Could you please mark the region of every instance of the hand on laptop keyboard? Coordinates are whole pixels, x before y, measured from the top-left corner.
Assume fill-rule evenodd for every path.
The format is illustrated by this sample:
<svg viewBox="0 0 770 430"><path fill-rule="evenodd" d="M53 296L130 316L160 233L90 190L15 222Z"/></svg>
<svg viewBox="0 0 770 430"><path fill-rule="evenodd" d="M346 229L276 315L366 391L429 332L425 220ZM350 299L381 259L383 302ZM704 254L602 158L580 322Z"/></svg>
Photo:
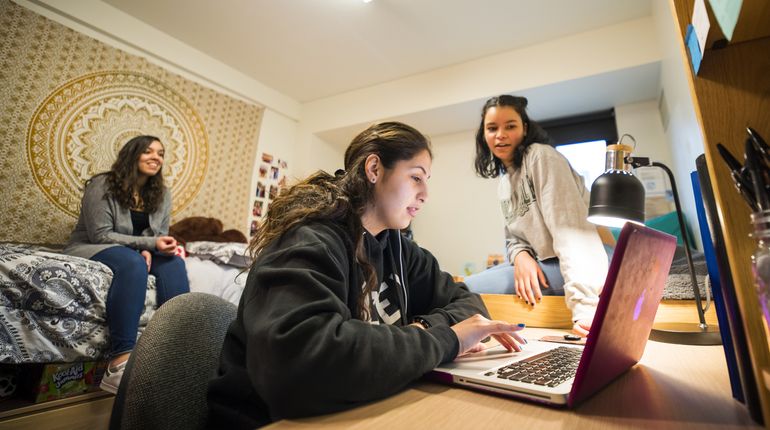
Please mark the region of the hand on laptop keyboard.
<svg viewBox="0 0 770 430"><path fill-rule="evenodd" d="M451 327L457 336L460 345L458 353L458 356L469 352L477 352L484 349L484 345L480 343L482 339L492 335L499 343L509 351L521 351L521 344L525 344L527 341L516 332L523 330L525 324L514 324L503 321L494 320L490 320L481 315L477 314Z"/></svg>

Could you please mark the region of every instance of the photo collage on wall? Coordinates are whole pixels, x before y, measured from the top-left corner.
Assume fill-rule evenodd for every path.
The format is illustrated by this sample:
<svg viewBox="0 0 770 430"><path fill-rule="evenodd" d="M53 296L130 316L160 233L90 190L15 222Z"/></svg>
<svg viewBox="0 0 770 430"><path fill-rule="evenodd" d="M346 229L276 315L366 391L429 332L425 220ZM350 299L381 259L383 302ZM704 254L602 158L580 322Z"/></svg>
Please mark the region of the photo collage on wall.
<svg viewBox="0 0 770 430"><path fill-rule="evenodd" d="M267 153L262 153L259 168L256 190L253 195L254 199L252 207L250 234L252 237L256 232L259 225L266 216L269 209L270 204L278 195L286 185L287 161L278 159Z"/></svg>

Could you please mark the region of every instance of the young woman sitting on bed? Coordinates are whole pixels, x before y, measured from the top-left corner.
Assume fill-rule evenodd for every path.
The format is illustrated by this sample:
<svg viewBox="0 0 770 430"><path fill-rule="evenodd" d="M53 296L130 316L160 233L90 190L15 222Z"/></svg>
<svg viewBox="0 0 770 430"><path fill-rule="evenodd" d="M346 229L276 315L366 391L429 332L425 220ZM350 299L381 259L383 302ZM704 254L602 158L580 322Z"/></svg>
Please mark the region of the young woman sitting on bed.
<svg viewBox="0 0 770 430"><path fill-rule="evenodd" d="M112 270L113 278L106 300L107 321L110 333L109 365L100 386L103 390L116 393L128 358L135 344L140 316L144 308L148 273L156 276L157 302L159 306L172 297L189 291L188 280L183 260L173 254L178 242L168 234L171 205L171 192L164 186L162 172L164 148L159 139L152 136L138 136L128 141L121 149L110 171L96 175L87 181L78 220L65 249L65 253L101 262Z"/></svg>

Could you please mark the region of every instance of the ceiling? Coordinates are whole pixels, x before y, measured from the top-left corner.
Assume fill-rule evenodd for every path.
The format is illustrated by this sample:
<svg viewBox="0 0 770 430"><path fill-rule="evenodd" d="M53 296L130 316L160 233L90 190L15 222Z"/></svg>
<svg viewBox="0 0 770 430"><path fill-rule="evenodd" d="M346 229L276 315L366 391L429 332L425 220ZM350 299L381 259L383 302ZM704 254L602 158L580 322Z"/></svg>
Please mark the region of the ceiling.
<svg viewBox="0 0 770 430"><path fill-rule="evenodd" d="M309 102L551 40L652 15L651 0L374 0L368 3L355 0L101 0L223 63L301 103ZM635 68L529 90L521 94L539 102L530 104L531 117L543 120L608 108L616 105L655 98L659 89L659 65L648 65ZM394 118L371 118L371 121L390 119L406 121L430 136L475 129L479 107L485 98ZM318 136L329 142L343 146L366 124L351 124L345 127L318 132Z"/></svg>
<svg viewBox="0 0 770 430"><path fill-rule="evenodd" d="M306 102L440 68L632 19L651 15L651 0L536 0L374 0L369 3L356 0L101 0L300 102Z"/></svg>
<svg viewBox="0 0 770 430"><path fill-rule="evenodd" d="M620 105L653 99L657 96L659 90L660 70L659 64L655 63L555 84L537 88L520 91L515 94L529 98L527 110L530 117L541 121L607 109ZM483 97L476 100L393 118L381 118L377 120L395 120L404 122L431 136L473 131L478 127L481 109L487 97ZM341 128L319 132L317 137L343 148L369 123L360 123Z"/></svg>

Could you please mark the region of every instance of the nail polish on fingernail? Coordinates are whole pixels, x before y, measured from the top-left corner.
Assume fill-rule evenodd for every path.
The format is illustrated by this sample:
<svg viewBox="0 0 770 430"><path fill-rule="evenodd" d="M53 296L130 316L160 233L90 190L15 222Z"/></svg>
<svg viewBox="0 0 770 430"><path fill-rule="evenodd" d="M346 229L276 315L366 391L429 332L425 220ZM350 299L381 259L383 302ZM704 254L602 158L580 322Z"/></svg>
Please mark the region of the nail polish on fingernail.
<svg viewBox="0 0 770 430"><path fill-rule="evenodd" d="M520 323L516 325L519 327L524 327L526 326L525 323Z"/></svg>

